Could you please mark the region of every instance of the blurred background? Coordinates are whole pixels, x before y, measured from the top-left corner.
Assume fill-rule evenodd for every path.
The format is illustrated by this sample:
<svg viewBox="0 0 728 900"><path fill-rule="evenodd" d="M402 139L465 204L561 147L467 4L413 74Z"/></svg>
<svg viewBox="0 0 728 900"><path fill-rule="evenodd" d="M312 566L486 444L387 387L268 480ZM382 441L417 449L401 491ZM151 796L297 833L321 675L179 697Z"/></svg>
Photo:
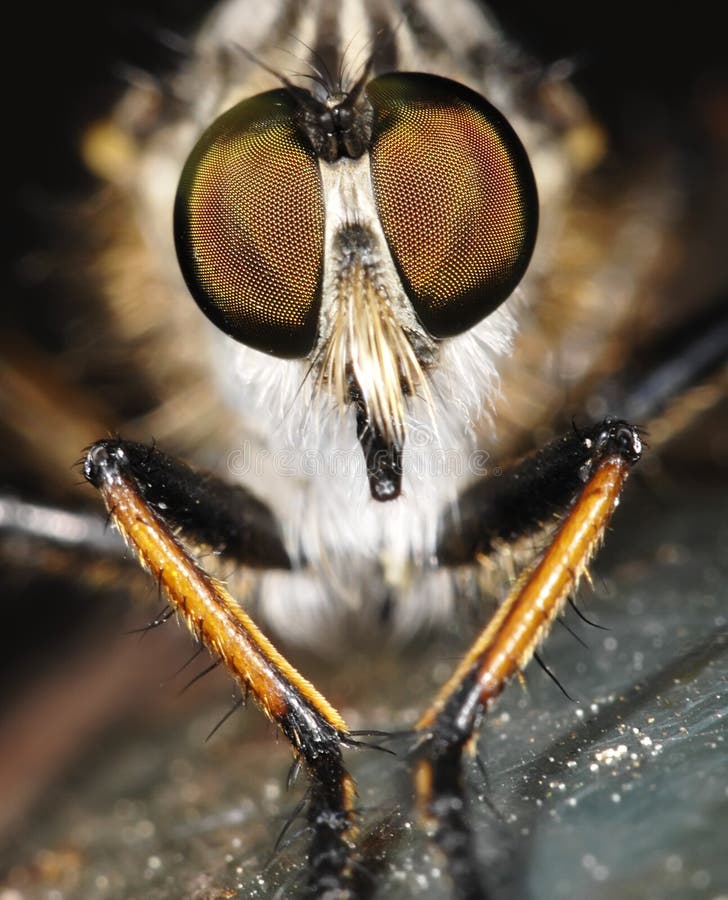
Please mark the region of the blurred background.
<svg viewBox="0 0 728 900"><path fill-rule="evenodd" d="M5 642L0 664L0 819L8 847L1 860L9 879L1 900L25 896L181 896L180 882L161 883L155 860L164 859L139 812L164 777L178 801L163 795L164 814L176 819L198 803L208 809L179 832L175 849L220 827L246 832L253 847L270 846L270 834L259 819L284 815L279 783L288 758L284 747L270 760L271 733L254 712L210 749L203 737L225 711L231 688L217 671L180 697L172 675L189 654L186 641L171 627L139 640L124 633L144 625L150 615L127 601L136 581L152 615L157 605L153 586L115 556L80 558L0 532ZM0 312L0 497L95 510L93 492L81 490L65 445L54 454L54 358L63 351L61 366L73 365L72 343L78 312L63 276L64 242L74 240L68 217L97 186L80 159L79 146L87 125L104 116L131 81L172 72L184 58L187 37L206 7L187 0L81 3L20 8L8 39L14 59L4 98L9 138L5 284ZM676 270L670 281L665 304L696 303L712 310L728 296L728 64L723 33L711 3L694 3L679 12L654 3L498 2L490 5L513 37L545 65L565 63L610 139L604 174L669 153L686 199ZM635 487L631 518L610 539L596 603L601 614L623 583L631 598L610 628L627 628L634 642L609 651L599 634L594 660L572 662L583 696L628 696L641 677L634 660L642 641L662 640L654 665L666 692L672 673L698 672L703 698L726 673L723 644L728 566L728 451L725 402L662 453L658 478ZM606 864L587 848L575 849L591 896L717 897L728 890L728 875L715 855L691 868L674 848L685 839L671 835L653 894L642 868L635 878L599 877ZM510 739L555 744L574 726L573 710L559 706L548 686L537 687L527 710L515 696L504 709L522 722ZM222 822L199 826L227 790L206 781L207 766L236 772L236 745L246 740L264 777ZM412 703L440 680L423 658L423 646L384 654L376 684L397 682L403 652L413 673L392 701L402 725L412 721ZM206 897L211 884L194 882L192 871L227 871L221 840L214 850L194 844L184 895ZM715 691L705 706L696 696L676 698L694 718L695 731L716 738L710 722L726 712ZM495 750L490 764L501 776L501 808L511 803L518 774L539 768L525 756L508 776L507 754ZM336 682L332 701L344 703L367 692L366 660L355 656L358 665ZM553 778L568 798L592 797L594 817L619 789ZM109 834L93 845L102 862L78 855L79 841L58 839L72 827ZM709 845L728 814L725 804L705 814L692 837ZM103 868L123 832L127 872L136 871L142 887ZM532 873L564 833L546 829L530 845ZM663 789L686 774L673 756L651 783ZM332 665L300 655L295 661L328 684L335 674ZM633 667L631 683L614 680L608 654L618 652ZM104 404L84 393L71 400L85 405L86 421L104 420ZM388 718L388 705L369 695L363 705L381 726ZM579 896L578 880L561 887L542 873L552 888L538 896ZM112 788L120 770L137 793L125 805ZM36 361L31 380L18 382L13 362L20 356ZM133 389L118 405L128 417L138 411ZM85 812L68 812L69 797L86 796ZM441 661L456 652L457 641L433 651ZM553 714L544 720L536 708L541 693ZM129 745L129 754L109 761L109 748ZM508 889L527 896L534 886L523 881ZM710 781L714 756L707 755L701 771ZM693 611L682 618L684 597L694 600ZM55 459L53 470L39 468L38 459ZM592 818L573 829L590 835ZM22 421L18 408L32 411L31 421ZM617 751L620 741L592 753ZM251 872L261 860L252 853Z"/></svg>

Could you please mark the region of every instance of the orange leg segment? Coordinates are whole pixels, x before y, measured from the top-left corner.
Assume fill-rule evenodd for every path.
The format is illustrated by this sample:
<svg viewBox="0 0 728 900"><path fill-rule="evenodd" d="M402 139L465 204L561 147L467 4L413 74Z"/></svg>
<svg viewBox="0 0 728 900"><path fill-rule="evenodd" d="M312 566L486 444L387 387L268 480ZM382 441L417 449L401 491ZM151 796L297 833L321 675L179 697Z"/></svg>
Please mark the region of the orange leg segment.
<svg viewBox="0 0 728 900"><path fill-rule="evenodd" d="M567 599L575 590L603 536L617 504L628 473L641 454L641 443L636 429L623 423L613 423L584 473L585 484L539 562L520 577L508 596L416 726L419 735L417 768L415 776L419 803L426 818L433 818L433 806L446 783L451 790L459 777L459 761L463 749L472 738L483 715L513 675L523 670L561 612Z"/></svg>
<svg viewBox="0 0 728 900"><path fill-rule="evenodd" d="M351 838L356 828L356 788L353 780L343 765L342 747L356 743L339 713L274 647L225 589L222 583L205 572L188 552L174 532L149 503L132 471L123 440L98 442L85 454L84 475L100 492L113 521L142 564L157 580L171 605L180 613L194 636L228 669L246 695L250 694L270 720L276 724L291 742L297 761L304 766L310 777L307 812L313 835L311 850L312 878L325 881L329 874L336 884L347 874Z"/></svg>

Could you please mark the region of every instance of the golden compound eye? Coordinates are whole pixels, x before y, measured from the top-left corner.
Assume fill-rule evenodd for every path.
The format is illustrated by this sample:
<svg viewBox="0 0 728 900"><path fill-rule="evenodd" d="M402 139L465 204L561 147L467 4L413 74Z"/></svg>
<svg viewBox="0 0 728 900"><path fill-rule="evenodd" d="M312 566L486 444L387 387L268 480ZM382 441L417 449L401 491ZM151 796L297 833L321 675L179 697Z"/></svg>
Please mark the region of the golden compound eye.
<svg viewBox="0 0 728 900"><path fill-rule="evenodd" d="M228 335L255 348L284 357L305 357L315 344L320 302L324 224L321 181L316 155L293 121L299 107L288 90L279 89L261 94L242 102L218 118L200 139L189 158L182 173L175 204L175 239L180 266L190 291L205 314Z"/></svg>
<svg viewBox="0 0 728 900"><path fill-rule="evenodd" d="M375 112L370 150L372 179L381 223L402 281L424 327L435 337L447 337L466 331L502 303L514 289L526 270L535 242L538 214L535 180L523 146L503 116L477 93L448 79L428 75L395 73L374 79L365 89Z"/></svg>

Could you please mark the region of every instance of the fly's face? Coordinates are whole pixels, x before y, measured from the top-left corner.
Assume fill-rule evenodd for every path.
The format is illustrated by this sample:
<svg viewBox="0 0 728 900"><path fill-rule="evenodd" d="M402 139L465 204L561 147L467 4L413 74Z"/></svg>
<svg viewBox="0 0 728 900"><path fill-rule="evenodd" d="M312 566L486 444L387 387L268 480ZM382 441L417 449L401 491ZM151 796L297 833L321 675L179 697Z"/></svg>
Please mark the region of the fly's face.
<svg viewBox="0 0 728 900"><path fill-rule="evenodd" d="M264 458L255 482L287 521L294 515L269 473L271 454L311 453L326 470L326 485L307 475L285 482L290 496L304 480L316 508L355 503L373 518L366 495L380 500L421 497L415 518L431 507L415 556L431 556L436 508L457 495L457 481L472 475L467 458L483 443L492 448L500 385L511 399L509 367L521 374L534 368L513 344L520 310L537 309L546 273L562 263L554 249L575 176L600 155L600 133L567 83L555 83L533 90L528 69L478 5L463 3L450 18L436 4L425 14L402 14L396 5L352 3L335 15L325 4L307 4L250 20L243 3L226 3L207 20L187 66L172 84L177 103L149 128L149 100L137 89L118 110L114 126L134 148L126 169L108 165L98 144L89 145L94 164L118 184L126 222L141 221L145 239L122 287L116 278L117 260L111 255L98 266L116 326L150 338L132 362L162 401L134 424L141 440L145 431L216 468L223 453L233 474L246 481L233 456L243 443ZM174 205L176 250L187 287L216 330L201 320L175 270L169 219ZM553 397L501 418L497 433L505 448L513 416L525 422ZM351 474L346 483L321 460L344 451ZM539 218L544 226L522 291L518 288L532 254ZM306 461L297 456L292 465L300 476ZM549 318L568 321L561 308Z"/></svg>
<svg viewBox="0 0 728 900"><path fill-rule="evenodd" d="M291 85L246 99L224 114L204 133L184 167L175 204L175 237L180 264L189 289L203 312L226 334L256 349L281 358L303 358L316 392L330 395L339 414L351 410L364 454L372 498L381 502L399 497L410 400L420 394L436 424L437 415L429 374L440 365L439 343L471 329L510 296L523 275L534 247L538 214L535 183L527 155L509 123L484 98L454 81L425 74L395 73L368 80L366 74L347 91L324 92L323 98Z"/></svg>

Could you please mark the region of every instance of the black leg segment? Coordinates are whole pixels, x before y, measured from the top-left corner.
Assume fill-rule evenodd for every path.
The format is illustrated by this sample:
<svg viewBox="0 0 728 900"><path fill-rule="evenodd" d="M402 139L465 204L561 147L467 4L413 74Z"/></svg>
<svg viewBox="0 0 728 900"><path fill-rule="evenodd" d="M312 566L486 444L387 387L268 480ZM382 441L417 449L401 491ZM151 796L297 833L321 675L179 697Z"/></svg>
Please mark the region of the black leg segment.
<svg viewBox="0 0 728 900"><path fill-rule="evenodd" d="M244 487L230 484L213 474L199 471L151 446L119 439L102 440L88 450L84 464L84 474L91 483L98 487L99 476L97 462L101 457L114 459L117 466L134 479L145 502L172 528L179 529L186 538L231 557L251 568L289 569L291 564L281 538L278 522L269 508Z"/></svg>

